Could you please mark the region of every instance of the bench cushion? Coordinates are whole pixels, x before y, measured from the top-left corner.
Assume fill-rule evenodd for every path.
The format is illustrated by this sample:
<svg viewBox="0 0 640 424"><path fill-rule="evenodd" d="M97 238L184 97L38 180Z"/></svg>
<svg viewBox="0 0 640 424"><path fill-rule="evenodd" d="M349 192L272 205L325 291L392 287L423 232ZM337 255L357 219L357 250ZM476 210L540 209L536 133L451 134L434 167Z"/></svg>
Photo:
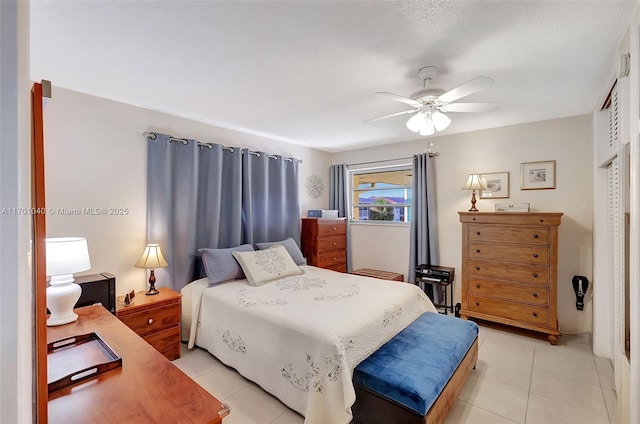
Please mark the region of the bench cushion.
<svg viewBox="0 0 640 424"><path fill-rule="evenodd" d="M473 322L436 313L428 312L422 315L411 324L356 367L353 378L355 384L403 406L424 417L453 374L478 335L478 326Z"/></svg>

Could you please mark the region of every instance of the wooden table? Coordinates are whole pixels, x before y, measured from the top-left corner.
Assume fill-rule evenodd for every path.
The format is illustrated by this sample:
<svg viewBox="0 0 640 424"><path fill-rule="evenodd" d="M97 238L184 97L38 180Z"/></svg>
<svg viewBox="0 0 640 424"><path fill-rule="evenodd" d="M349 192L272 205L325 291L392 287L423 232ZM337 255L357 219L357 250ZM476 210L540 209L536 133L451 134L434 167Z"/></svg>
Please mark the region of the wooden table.
<svg viewBox="0 0 640 424"><path fill-rule="evenodd" d="M397 281L404 282L404 275L398 273L380 270L366 268L362 268L352 271L351 274L371 277L386 280Z"/></svg>
<svg viewBox="0 0 640 424"><path fill-rule="evenodd" d="M77 321L66 325L46 328L48 343L71 336L95 332L122 358L122 367L107 372L87 381L49 393L48 412L49 423L195 423L220 424L224 416L228 415L229 409L175 366L160 353L100 305L95 305L74 310L80 316Z"/></svg>

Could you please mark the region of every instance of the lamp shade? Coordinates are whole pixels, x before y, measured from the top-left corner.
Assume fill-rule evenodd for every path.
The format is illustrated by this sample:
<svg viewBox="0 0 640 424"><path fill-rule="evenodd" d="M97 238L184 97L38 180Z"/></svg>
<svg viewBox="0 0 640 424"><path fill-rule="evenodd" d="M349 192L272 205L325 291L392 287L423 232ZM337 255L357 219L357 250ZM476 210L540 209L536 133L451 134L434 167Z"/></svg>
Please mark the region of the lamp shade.
<svg viewBox="0 0 640 424"><path fill-rule="evenodd" d="M418 132L420 131L424 124L425 115L423 112L419 112L416 114L408 120L406 124L407 128L413 132L419 133Z"/></svg>
<svg viewBox="0 0 640 424"><path fill-rule="evenodd" d="M147 244L143 253L139 260L136 262L135 267L142 268L151 269L169 266L162 254L159 244Z"/></svg>
<svg viewBox="0 0 640 424"><path fill-rule="evenodd" d="M91 268L86 238L77 237L62 237L58 238L46 238L46 267L47 275L52 276L71 274L78 272L89 270Z"/></svg>
<svg viewBox="0 0 640 424"><path fill-rule="evenodd" d="M450 124L451 123L451 119L439 111L435 111L432 116L433 124L434 125L436 130L438 131L442 131L447 128Z"/></svg>
<svg viewBox="0 0 640 424"><path fill-rule="evenodd" d="M486 190L487 188L485 181L481 178L479 174L470 174L465 184L461 189L464 190Z"/></svg>

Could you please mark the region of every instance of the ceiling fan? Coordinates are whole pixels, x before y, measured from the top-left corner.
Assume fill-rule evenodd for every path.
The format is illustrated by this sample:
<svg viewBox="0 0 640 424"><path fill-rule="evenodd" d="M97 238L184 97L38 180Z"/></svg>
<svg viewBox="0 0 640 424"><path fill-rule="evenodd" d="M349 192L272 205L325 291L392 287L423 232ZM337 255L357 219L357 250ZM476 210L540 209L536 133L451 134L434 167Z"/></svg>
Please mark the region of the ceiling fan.
<svg viewBox="0 0 640 424"><path fill-rule="evenodd" d="M478 76L450 90L446 91L436 88L430 88L433 79L438 72L438 68L433 66L419 68L418 74L423 80L423 88L406 97L387 92L379 92L375 94L385 96L393 100L410 105L412 109L372 119L364 122L370 122L407 114L415 114L406 123L408 129L421 135L428 136L445 129L450 125L451 119L443 112L486 112L494 110L498 105L494 103L452 103L459 99L465 97L494 84L494 80L488 77Z"/></svg>

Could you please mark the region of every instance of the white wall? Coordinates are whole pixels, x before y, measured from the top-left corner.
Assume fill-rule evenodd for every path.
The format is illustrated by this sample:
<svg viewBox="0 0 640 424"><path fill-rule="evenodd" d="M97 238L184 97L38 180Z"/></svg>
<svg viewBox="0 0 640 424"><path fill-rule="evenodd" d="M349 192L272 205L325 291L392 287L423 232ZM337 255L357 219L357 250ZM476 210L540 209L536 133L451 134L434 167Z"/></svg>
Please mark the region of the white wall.
<svg viewBox="0 0 640 424"><path fill-rule="evenodd" d="M455 300L460 302L461 240L461 226L457 212L469 210L470 204L470 192L460 190L469 173L510 172L510 199L478 200L477 206L480 211L493 211L495 203L506 202L530 202L532 211L564 213L559 231L558 314L560 329L565 333L591 331L591 302L589 294L585 300L585 311L577 311L571 281L573 274L585 275L592 282L592 124L590 115L579 116L431 138L435 151L441 152L436 162L438 225L441 265L456 267ZM352 226L351 237L354 267L379 268L408 274L409 232L407 228L392 228L380 226ZM333 154L332 163L351 163L405 157L426 151L427 139L422 139L399 144ZM520 190L520 162L556 160L556 190ZM383 246L379 246L372 240L384 240Z"/></svg>
<svg viewBox="0 0 640 424"><path fill-rule="evenodd" d="M0 422L7 423L19 422L23 423L32 422L32 324L33 320L32 295L33 283L29 267L30 263L31 217L27 214L17 214L8 212L0 214ZM1 1L0 6L0 111L0 167L2 174L0 181L0 208L30 208L30 92L28 48L29 32L29 2Z"/></svg>
<svg viewBox="0 0 640 424"><path fill-rule="evenodd" d="M241 133L162 113L56 87L53 80L53 99L45 110L45 151L47 208L129 208L128 216L105 216L48 214L47 219L47 237L78 235L87 237L92 268L88 273L109 272L116 276L117 290L120 295L133 289L144 290L147 279L145 271L133 266L141 254L146 241L146 142L142 132L153 131L232 146L244 147L301 159L300 172L300 193L302 216L306 216L306 209L326 207L328 196L326 189L321 198L314 200L307 194L304 186L307 176L314 174L321 176L328 187L329 153ZM159 281L158 286L165 285Z"/></svg>

